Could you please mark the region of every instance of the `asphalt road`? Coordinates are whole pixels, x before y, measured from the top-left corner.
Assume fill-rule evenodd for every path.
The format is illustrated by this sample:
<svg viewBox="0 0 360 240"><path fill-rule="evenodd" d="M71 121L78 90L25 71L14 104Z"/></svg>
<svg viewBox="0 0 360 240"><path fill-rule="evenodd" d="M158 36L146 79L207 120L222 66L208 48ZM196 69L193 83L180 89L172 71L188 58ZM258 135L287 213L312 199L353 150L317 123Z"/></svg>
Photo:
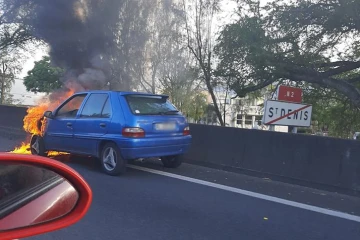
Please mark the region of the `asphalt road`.
<svg viewBox="0 0 360 240"><path fill-rule="evenodd" d="M138 240L145 239L227 239L256 240L260 239L273 240L305 240L320 239L325 240L338 239L355 240L360 239L360 223L299 208L285 205L195 183L129 168L125 175L118 177L108 176L99 171L95 164L90 160L80 159L69 164L81 174L88 182L92 188L94 196L92 205L86 216L78 223L65 229L30 238L35 240L76 239L134 239ZM247 186L258 192L262 189L270 195L285 197L286 193L303 192L295 200L314 204L326 208L338 208L350 213L358 211L360 199L337 194L321 192L296 186L289 186L266 180L258 180L236 174L202 168L185 164L180 170L170 170L177 174L190 176L235 187L239 187L245 181ZM159 170L159 165L141 164ZM9 143L0 139L0 145L4 145Z"/></svg>

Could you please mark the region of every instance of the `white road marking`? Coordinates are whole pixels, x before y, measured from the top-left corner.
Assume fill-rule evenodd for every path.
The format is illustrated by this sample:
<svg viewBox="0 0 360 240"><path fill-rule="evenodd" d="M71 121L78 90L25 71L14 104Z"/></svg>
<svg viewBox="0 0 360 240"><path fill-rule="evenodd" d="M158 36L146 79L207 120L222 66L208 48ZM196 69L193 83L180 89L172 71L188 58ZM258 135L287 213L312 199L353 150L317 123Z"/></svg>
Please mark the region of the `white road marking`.
<svg viewBox="0 0 360 240"><path fill-rule="evenodd" d="M297 202L275 197L245 190L232 187L210 182L193 178L188 177L166 172L128 164L128 167L139 170L156 174L165 176L182 180L207 186L244 195L256 198L273 202L294 207L311 211L340 218L357 222L360 222L360 217L358 216L336 211L314 206Z"/></svg>

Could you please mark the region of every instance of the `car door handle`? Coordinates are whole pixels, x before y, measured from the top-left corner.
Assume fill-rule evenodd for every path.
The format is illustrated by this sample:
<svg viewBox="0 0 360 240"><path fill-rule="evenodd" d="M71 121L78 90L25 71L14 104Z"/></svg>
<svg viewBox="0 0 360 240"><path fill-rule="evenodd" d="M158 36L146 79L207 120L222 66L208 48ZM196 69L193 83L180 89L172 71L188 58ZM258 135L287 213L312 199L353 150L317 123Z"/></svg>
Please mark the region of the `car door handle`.
<svg viewBox="0 0 360 240"><path fill-rule="evenodd" d="M106 128L106 124L104 123L100 123L100 127L104 128L105 126Z"/></svg>
<svg viewBox="0 0 360 240"><path fill-rule="evenodd" d="M72 123L68 122L67 125L68 127L72 127Z"/></svg>

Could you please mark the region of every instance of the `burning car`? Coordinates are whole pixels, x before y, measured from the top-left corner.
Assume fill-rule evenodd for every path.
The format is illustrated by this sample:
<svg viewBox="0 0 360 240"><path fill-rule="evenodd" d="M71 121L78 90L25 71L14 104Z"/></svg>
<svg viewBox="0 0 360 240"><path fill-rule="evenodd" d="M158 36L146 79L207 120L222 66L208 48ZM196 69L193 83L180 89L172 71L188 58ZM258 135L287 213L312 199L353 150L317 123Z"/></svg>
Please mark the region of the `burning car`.
<svg viewBox="0 0 360 240"><path fill-rule="evenodd" d="M174 168L181 166L184 153L188 151L191 141L191 137L188 124L185 117L168 101L168 96L133 92L99 91L88 91L73 94L52 111L45 111L43 120L38 121L43 116L38 116L31 121L24 118L24 122L31 122L31 126L35 125L38 130L34 131L30 143L30 148L33 155L47 156L51 151L64 152L72 154L91 156L98 158L105 173L111 175L119 175L125 171L127 160L159 157L165 167Z"/></svg>

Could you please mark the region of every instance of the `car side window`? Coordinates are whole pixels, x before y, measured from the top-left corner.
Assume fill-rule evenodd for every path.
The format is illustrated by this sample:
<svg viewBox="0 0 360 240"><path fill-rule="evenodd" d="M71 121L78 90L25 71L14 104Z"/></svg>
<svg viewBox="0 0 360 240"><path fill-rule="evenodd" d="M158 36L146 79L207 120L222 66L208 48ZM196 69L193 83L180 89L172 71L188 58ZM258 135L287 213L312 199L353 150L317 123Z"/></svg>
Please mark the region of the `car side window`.
<svg viewBox="0 0 360 240"><path fill-rule="evenodd" d="M108 94L104 93L106 94L92 93L86 102L82 111L80 118L100 118L102 117L102 113L105 106L108 98Z"/></svg>
<svg viewBox="0 0 360 240"><path fill-rule="evenodd" d="M110 98L108 97L103 108L101 115L102 118L110 118L112 112L111 107L111 105Z"/></svg>
<svg viewBox="0 0 360 240"><path fill-rule="evenodd" d="M56 118L75 118L78 112L78 111L82 104L86 96L86 94L82 95L78 95L74 97L59 109L56 114Z"/></svg>

